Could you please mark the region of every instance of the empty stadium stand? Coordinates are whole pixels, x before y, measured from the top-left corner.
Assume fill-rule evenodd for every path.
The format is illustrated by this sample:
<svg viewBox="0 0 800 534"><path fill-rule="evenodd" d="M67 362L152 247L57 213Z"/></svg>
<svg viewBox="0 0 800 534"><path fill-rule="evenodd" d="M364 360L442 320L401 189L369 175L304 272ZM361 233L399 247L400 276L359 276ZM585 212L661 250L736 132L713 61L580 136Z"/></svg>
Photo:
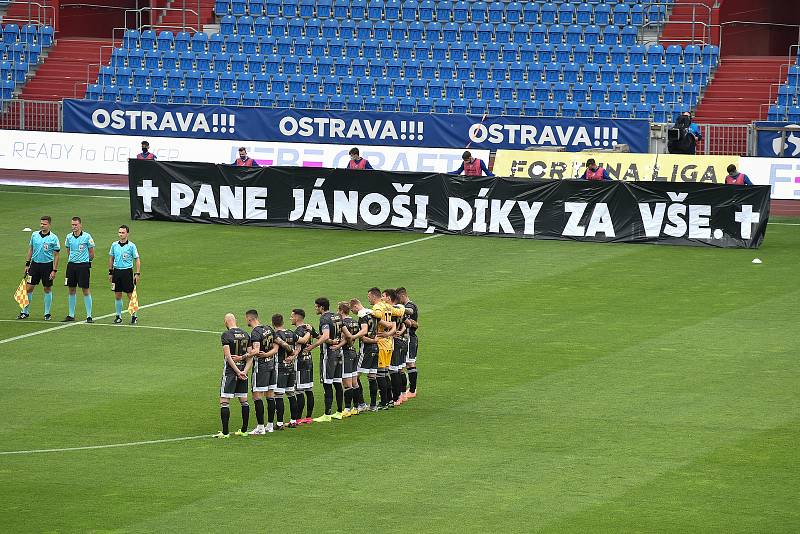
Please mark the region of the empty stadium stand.
<svg viewBox="0 0 800 534"><path fill-rule="evenodd" d="M219 33L128 30L109 62L101 68L96 83L87 87L86 98L127 102L206 103L325 109L514 114L579 117L598 116L649 118L657 122L670 122L676 112L694 108L720 60L717 46L644 44L641 27L662 24L669 14L664 3L646 5L635 0L615 2L516 2L383 0L216 0L214 9L219 22Z"/></svg>

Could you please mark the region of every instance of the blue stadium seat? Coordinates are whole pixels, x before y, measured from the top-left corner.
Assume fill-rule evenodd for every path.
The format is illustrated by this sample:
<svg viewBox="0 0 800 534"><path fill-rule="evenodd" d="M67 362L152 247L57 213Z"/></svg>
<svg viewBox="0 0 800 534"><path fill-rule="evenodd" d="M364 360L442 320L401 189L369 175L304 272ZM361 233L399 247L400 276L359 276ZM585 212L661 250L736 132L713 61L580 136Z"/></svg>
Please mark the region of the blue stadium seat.
<svg viewBox="0 0 800 534"><path fill-rule="evenodd" d="M466 45L462 42L456 42L450 44L448 57L449 59L457 62L462 61L466 58Z"/></svg>
<svg viewBox="0 0 800 534"><path fill-rule="evenodd" d="M548 2L541 6L540 11L541 23L546 25L550 25L555 24L556 20L557 13L557 9L556 5L552 2Z"/></svg>
<svg viewBox="0 0 800 534"><path fill-rule="evenodd" d="M444 97L444 86L442 82L437 80L431 80L428 84L428 96L432 98L438 99Z"/></svg>
<svg viewBox="0 0 800 534"><path fill-rule="evenodd" d="M170 90L163 88L157 88L155 91L155 102L158 103L166 104L170 102L171 94Z"/></svg>
<svg viewBox="0 0 800 534"><path fill-rule="evenodd" d="M345 41L341 38L337 38L328 40L328 55L338 61L343 55L345 48Z"/></svg>
<svg viewBox="0 0 800 534"><path fill-rule="evenodd" d="M201 76L201 88L205 91L212 90L216 88L216 84L217 76L212 72L203 72ZM151 83L152 86L152 80Z"/></svg>
<svg viewBox="0 0 800 534"><path fill-rule="evenodd" d="M218 80L218 87L221 91L226 92L232 92L235 78L235 75L231 72L224 72L219 75Z"/></svg>
<svg viewBox="0 0 800 534"><path fill-rule="evenodd" d="M659 103L662 93L662 86L655 84L648 84L644 86L645 98L645 104L654 104Z"/></svg>
<svg viewBox="0 0 800 534"><path fill-rule="evenodd" d="M177 89L181 88L184 79L183 72L179 70L175 69L176 70L168 70L166 78L167 88L172 89Z"/></svg>
<svg viewBox="0 0 800 534"><path fill-rule="evenodd" d="M505 103L502 101L496 99L492 99L487 101L488 107L488 113L491 115L502 115L505 111Z"/></svg>
<svg viewBox="0 0 800 534"><path fill-rule="evenodd" d="M577 116L579 118L594 118L597 114L596 109L596 105L592 103L587 103L579 103L579 108Z"/></svg>
<svg viewBox="0 0 800 534"><path fill-rule="evenodd" d="M296 94L293 99L293 109L311 109L311 101L309 95L301 94Z"/></svg>
<svg viewBox="0 0 800 534"><path fill-rule="evenodd" d="M517 0L513 0L509 3L505 5L505 22L509 24L517 24L521 22L522 18L522 6Z"/></svg>
<svg viewBox="0 0 800 534"><path fill-rule="evenodd" d="M189 93L188 89L182 88L178 88L173 91L172 98L172 103L179 104L184 104L189 103Z"/></svg>
<svg viewBox="0 0 800 534"><path fill-rule="evenodd" d="M594 12L594 18L595 16L594 24L601 26L607 26L611 21L611 10L609 4L602 3L598 5L595 5Z"/></svg>
<svg viewBox="0 0 800 534"><path fill-rule="evenodd" d="M470 12L471 16L471 21L475 23L482 23L488 21L488 8L486 4L481 0L479 0L471 4Z"/></svg>
<svg viewBox="0 0 800 534"><path fill-rule="evenodd" d="M606 27L603 33L602 43L609 46L617 44L620 42L620 33L618 27L611 25Z"/></svg>
<svg viewBox="0 0 800 534"><path fill-rule="evenodd" d="M567 101L570 85L564 82L557 82L552 85L551 92L554 102L563 102Z"/></svg>
<svg viewBox="0 0 800 534"><path fill-rule="evenodd" d="M445 96L450 99L455 99L461 97L461 83L456 80L449 80L445 82Z"/></svg>
<svg viewBox="0 0 800 534"><path fill-rule="evenodd" d="M446 99L440 99L434 100L433 113L450 113L451 111L450 105L450 101ZM464 110L458 113L466 113L466 101L464 101Z"/></svg>
<svg viewBox="0 0 800 534"><path fill-rule="evenodd" d="M275 107L281 109L290 108L292 104L293 100L292 95L284 93L285 94L275 94Z"/></svg>
<svg viewBox="0 0 800 534"><path fill-rule="evenodd" d="M452 8L452 21L459 23L463 23L467 22L468 18L469 10L469 5L466 1L462 0L455 3ZM445 0L440 0L440 4L450 5L452 3L446 0Z"/></svg>
<svg viewBox="0 0 800 534"><path fill-rule="evenodd" d="M398 97L403 97L408 96L409 86L409 81L403 78L396 78L392 80L392 92L393 96Z"/></svg>
<svg viewBox="0 0 800 534"><path fill-rule="evenodd" d="M655 84L669 84L671 80L672 71L672 67L669 65L658 65L655 70Z"/></svg>
<svg viewBox="0 0 800 534"><path fill-rule="evenodd" d="M598 83L592 84L590 90L590 98L592 102L597 103L601 103L605 102L606 98L607 88L606 84L599 82Z"/></svg>
<svg viewBox="0 0 800 534"><path fill-rule="evenodd" d="M201 73L195 70L191 70L182 72L183 78L183 87L189 89L196 89L200 86L201 80ZM136 74L134 74L134 84L135 82L135 78Z"/></svg>
<svg viewBox="0 0 800 534"><path fill-rule="evenodd" d="M539 20L539 4L534 2L525 2L523 8L523 22L526 24L537 24Z"/></svg>
<svg viewBox="0 0 800 534"><path fill-rule="evenodd" d="M591 46L594 46L600 43L600 28L596 25L590 25L584 28L584 44Z"/></svg>
<svg viewBox="0 0 800 534"><path fill-rule="evenodd" d="M435 6L431 0L425 0L419 3L418 12L419 20L424 23L434 21Z"/></svg>
<svg viewBox="0 0 800 534"><path fill-rule="evenodd" d="M622 103L626 90L626 85L619 83L610 83L608 90L608 101L615 104Z"/></svg>
<svg viewBox="0 0 800 534"><path fill-rule="evenodd" d="M329 99L329 103L328 105L330 110L337 111L345 109L345 98L342 96L332 95Z"/></svg>
<svg viewBox="0 0 800 534"><path fill-rule="evenodd" d="M288 24L287 20L283 17L276 17L271 20L269 34L274 38L282 38L287 36L288 32Z"/></svg>
<svg viewBox="0 0 800 534"><path fill-rule="evenodd" d="M383 112L396 112L398 107L398 99L391 97L382 98L379 106L379 110Z"/></svg>
<svg viewBox="0 0 800 534"><path fill-rule="evenodd" d="M645 46L641 44L636 44L629 48L629 61L631 65L639 65L643 64L647 53L647 50Z"/></svg>
<svg viewBox="0 0 800 534"><path fill-rule="evenodd" d="M349 2L348 0L334 0L333 5L333 17L338 20L343 20L348 18Z"/></svg>
<svg viewBox="0 0 800 534"><path fill-rule="evenodd" d="M498 24L503 22L504 11L504 7L502 3L498 2L491 2L488 7L488 22L494 24Z"/></svg>
<svg viewBox="0 0 800 534"><path fill-rule="evenodd" d="M540 107L542 116L547 117L554 117L558 116L559 110L559 104L555 102L546 102Z"/></svg>
<svg viewBox="0 0 800 534"><path fill-rule="evenodd" d="M631 6L630 19L630 24L636 27L640 27L644 25L644 6L640 4L635 4Z"/></svg>
<svg viewBox="0 0 800 534"><path fill-rule="evenodd" d="M566 44L556 45L555 52L556 61L562 63L570 63L571 57L572 47Z"/></svg>
<svg viewBox="0 0 800 534"><path fill-rule="evenodd" d="M586 102L589 94L590 88L589 84L582 82L578 82L572 85L572 99L577 102L582 103Z"/></svg>
<svg viewBox="0 0 800 534"><path fill-rule="evenodd" d="M203 104L205 100L205 93L203 90L199 90L195 89L189 91L189 102L193 104Z"/></svg>
<svg viewBox="0 0 800 534"><path fill-rule="evenodd" d="M128 49L139 48L139 43L140 31L133 29L126 29L123 36L123 47Z"/></svg>
<svg viewBox="0 0 800 534"><path fill-rule="evenodd" d="M399 112L407 112L412 113L416 111L416 99L406 96L402 96L399 100Z"/></svg>
<svg viewBox="0 0 800 534"><path fill-rule="evenodd" d="M341 94L345 96L351 97L355 95L356 89L359 80L356 77L350 76L339 77L339 86Z"/></svg>
<svg viewBox="0 0 800 534"><path fill-rule="evenodd" d="M665 51L663 46L659 44L654 44L649 47L647 53L647 64L653 66L662 64L662 61L665 54Z"/></svg>
<svg viewBox="0 0 800 534"><path fill-rule="evenodd" d="M672 80L674 84L682 84L686 82L690 76L691 71L689 66L684 64L680 64L675 66L672 74Z"/></svg>
<svg viewBox="0 0 800 534"><path fill-rule="evenodd" d="M584 2L577 6L576 13L576 23L583 26L589 25L594 11L591 5L586 2Z"/></svg>
<svg viewBox="0 0 800 534"><path fill-rule="evenodd" d="M568 83L575 83L578 81L578 77L580 70L580 65L576 63L569 63L565 65L564 64L562 72L563 76L563 80Z"/></svg>
<svg viewBox="0 0 800 534"><path fill-rule="evenodd" d="M702 62L704 66L711 67L716 67L718 63L719 59L719 47L715 45L704 45L702 52Z"/></svg>
<svg viewBox="0 0 800 534"><path fill-rule="evenodd" d="M562 116L566 118L574 118L578 116L579 108L578 103L574 102L564 102L562 106Z"/></svg>
<svg viewBox="0 0 800 534"><path fill-rule="evenodd" d="M564 25L569 25L574 23L575 17L575 9L573 5L569 2L561 3L558 9L558 23Z"/></svg>
<svg viewBox="0 0 800 534"><path fill-rule="evenodd" d="M588 63L583 66L582 73L582 80L587 83L591 84L599 81L599 66L593 63Z"/></svg>
<svg viewBox="0 0 800 534"><path fill-rule="evenodd" d="M625 84L630 84L634 82L634 76L636 68L632 65L623 64L619 68L618 75L619 73L619 82Z"/></svg>
<svg viewBox="0 0 800 534"><path fill-rule="evenodd" d="M554 24L549 27L548 32L547 39L550 45L556 45L563 44L565 39L565 29L563 25L558 24Z"/></svg>
<svg viewBox="0 0 800 534"><path fill-rule="evenodd" d="M628 103L637 104L642 102L644 91L643 86L639 83L633 83L627 85L626 92L626 100Z"/></svg>
<svg viewBox="0 0 800 534"><path fill-rule="evenodd" d="M633 118L634 110L634 104L627 103L617 105L616 114L616 118Z"/></svg>
<svg viewBox="0 0 800 534"><path fill-rule="evenodd" d="M639 67L636 72L636 81L641 84L647 84L652 83L654 74L655 67L649 65Z"/></svg>
<svg viewBox="0 0 800 534"><path fill-rule="evenodd" d="M323 110L327 109L328 105L328 97L325 95L321 95L315 94L311 96L311 108L317 110Z"/></svg>
<svg viewBox="0 0 800 534"><path fill-rule="evenodd" d="M147 30L142 32L141 31L139 42L142 49L148 50L152 50L156 48L156 44L157 38L156 33L152 30ZM8 27L8 25L5 26Z"/></svg>
<svg viewBox="0 0 800 534"><path fill-rule="evenodd" d="M324 95L331 96L336 95L338 91L339 85L339 78L336 76L328 75L322 77L322 91Z"/></svg>
<svg viewBox="0 0 800 534"><path fill-rule="evenodd" d="M665 63L669 65L676 65L681 63L683 50L679 45L671 45L667 47L665 55Z"/></svg>
<svg viewBox="0 0 800 534"><path fill-rule="evenodd" d="M239 17L236 23L236 33L241 36L245 36L252 35L253 31L254 19L248 15Z"/></svg>
<svg viewBox="0 0 800 534"><path fill-rule="evenodd" d="M639 119L646 119L650 118L650 106L646 104L635 104L633 111L633 117Z"/></svg>
<svg viewBox="0 0 800 534"><path fill-rule="evenodd" d="M154 102L155 94L155 89L146 87L144 88L138 88L136 96L136 102L143 103L150 103Z"/></svg>

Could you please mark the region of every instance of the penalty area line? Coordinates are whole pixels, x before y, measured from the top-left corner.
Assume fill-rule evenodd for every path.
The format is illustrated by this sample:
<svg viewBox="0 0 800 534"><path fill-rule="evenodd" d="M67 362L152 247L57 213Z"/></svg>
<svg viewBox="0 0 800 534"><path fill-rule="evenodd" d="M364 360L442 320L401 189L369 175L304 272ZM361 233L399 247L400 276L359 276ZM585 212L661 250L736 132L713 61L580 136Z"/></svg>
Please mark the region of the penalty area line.
<svg viewBox="0 0 800 534"><path fill-rule="evenodd" d="M46 449L39 449L12 451L0 451L0 456L7 455L19 455L79 451L129 447L145 445L178 442L208 438L212 436L208 434L203 435L143 441L100 445Z"/></svg>
<svg viewBox="0 0 800 534"><path fill-rule="evenodd" d="M358 257L422 242L440 237L444 234L437 234L402 242L362 251L299 267L228 284L185 295L164 300L140 306L140 309L144 309L189 299L232 288L299 272L339 262ZM54 327L36 331L0 340L0 345L42 334L48 333L75 326L83 323L76 321L62 324ZM99 320L114 317L116 313L112 313L97 317L94 320Z"/></svg>

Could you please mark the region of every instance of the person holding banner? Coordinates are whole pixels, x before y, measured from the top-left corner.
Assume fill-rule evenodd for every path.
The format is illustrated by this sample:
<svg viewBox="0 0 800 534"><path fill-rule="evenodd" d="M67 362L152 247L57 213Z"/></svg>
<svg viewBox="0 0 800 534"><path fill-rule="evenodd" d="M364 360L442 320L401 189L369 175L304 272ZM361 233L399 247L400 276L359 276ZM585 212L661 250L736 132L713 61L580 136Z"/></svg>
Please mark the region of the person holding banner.
<svg viewBox="0 0 800 534"><path fill-rule="evenodd" d="M135 287L140 277L140 258L136 245L128 240L129 230L128 225L121 225L118 230L119 240L112 244L109 254L109 281L115 294L115 308L116 314L114 324L122 323L121 315L122 311L122 293L126 292L131 303L134 299ZM130 322L132 325L137 323L136 309L132 309ZM136 268L133 272L134 260Z"/></svg>
<svg viewBox="0 0 800 534"><path fill-rule="evenodd" d="M149 152L149 141L143 140L141 144L142 152L137 154L136 159L145 160L156 160L155 154Z"/></svg>
<svg viewBox="0 0 800 534"><path fill-rule="evenodd" d="M235 166L250 167L260 167L260 165L253 159L248 156L247 152L245 147L239 147L238 151L239 157L231 164Z"/></svg>
<svg viewBox="0 0 800 534"><path fill-rule="evenodd" d="M50 231L52 218L44 215L40 220L40 231L32 233L29 244L29 248L26 259L24 275L26 282L27 301L16 319L28 319L30 302L34 288L41 281L44 294L44 320L48 322L51 318L50 312L52 301L52 290L53 280L56 276L59 259L60 243L58 237Z"/></svg>
<svg viewBox="0 0 800 534"><path fill-rule="evenodd" d="M594 158L589 158L586 163L586 169L580 179L584 180L601 181L610 181L611 179L607 171L602 166L598 166Z"/></svg>
<svg viewBox="0 0 800 534"><path fill-rule="evenodd" d="M731 185L753 185L751 181L748 176L743 173L738 172L736 167L734 164L730 164L727 168L728 176L726 176L725 183Z"/></svg>
<svg viewBox="0 0 800 534"><path fill-rule="evenodd" d="M463 172L465 176L481 176L482 173L489 177L496 176L489 171L485 163L481 160L472 156L470 151L465 151L462 155L462 163L460 167L454 171L447 174L458 175Z"/></svg>
<svg viewBox="0 0 800 534"><path fill-rule="evenodd" d="M374 170L370 163L364 158L360 157L360 153L358 147L353 147L349 152L350 160L347 165L347 169L354 170Z"/></svg>

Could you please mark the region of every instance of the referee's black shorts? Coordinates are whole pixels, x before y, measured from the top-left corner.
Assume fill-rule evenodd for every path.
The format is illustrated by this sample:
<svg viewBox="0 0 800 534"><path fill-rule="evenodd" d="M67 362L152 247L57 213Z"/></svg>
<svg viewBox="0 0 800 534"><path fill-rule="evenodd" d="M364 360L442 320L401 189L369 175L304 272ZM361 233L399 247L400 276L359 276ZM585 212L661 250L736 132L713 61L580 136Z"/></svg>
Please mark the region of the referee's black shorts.
<svg viewBox="0 0 800 534"><path fill-rule="evenodd" d="M90 268L91 264L87 262L78 263L68 262L66 272L67 286L71 288L79 287L84 289L88 289L90 285Z"/></svg>
<svg viewBox="0 0 800 534"><path fill-rule="evenodd" d="M113 269L112 280L112 290L115 292L132 293L134 289L133 270L131 269Z"/></svg>
<svg viewBox="0 0 800 534"><path fill-rule="evenodd" d="M43 287L52 287L54 281L50 279L50 275L53 269L53 262L52 262L42 263L32 262L28 268L29 284L35 286L41 281Z"/></svg>

